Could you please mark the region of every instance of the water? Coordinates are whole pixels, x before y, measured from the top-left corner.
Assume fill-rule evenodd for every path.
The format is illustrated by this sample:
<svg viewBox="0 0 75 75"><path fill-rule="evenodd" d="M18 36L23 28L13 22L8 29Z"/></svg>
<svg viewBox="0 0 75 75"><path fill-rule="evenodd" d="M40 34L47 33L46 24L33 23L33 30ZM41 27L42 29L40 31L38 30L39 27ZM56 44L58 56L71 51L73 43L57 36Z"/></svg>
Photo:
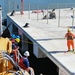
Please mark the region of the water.
<svg viewBox="0 0 75 75"><path fill-rule="evenodd" d="M75 0L24 0L24 10L28 10L29 8L29 3L30 5L30 9L32 10L37 9L41 9L54 8L58 8L71 7L75 7L75 4L68 4L71 3L75 3ZM19 11L21 8L21 0L0 0L0 5L2 6L3 12L2 10L3 14L3 19L6 18L6 14L9 12L13 12L11 11L14 10ZM63 6L63 4L64 4L64 5Z"/></svg>

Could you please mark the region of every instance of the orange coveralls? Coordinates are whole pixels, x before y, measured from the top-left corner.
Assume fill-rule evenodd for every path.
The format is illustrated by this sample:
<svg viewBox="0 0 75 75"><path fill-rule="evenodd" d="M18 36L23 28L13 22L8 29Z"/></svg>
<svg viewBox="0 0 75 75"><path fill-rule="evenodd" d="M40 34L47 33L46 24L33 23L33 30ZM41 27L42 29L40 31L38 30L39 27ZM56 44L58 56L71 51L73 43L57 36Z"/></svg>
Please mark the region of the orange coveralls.
<svg viewBox="0 0 75 75"><path fill-rule="evenodd" d="M75 38L75 34L74 36L71 32L67 32L69 33L66 33L65 38L66 36L67 40L68 51L70 51L70 46L72 46L72 50L74 50L74 40L73 39Z"/></svg>

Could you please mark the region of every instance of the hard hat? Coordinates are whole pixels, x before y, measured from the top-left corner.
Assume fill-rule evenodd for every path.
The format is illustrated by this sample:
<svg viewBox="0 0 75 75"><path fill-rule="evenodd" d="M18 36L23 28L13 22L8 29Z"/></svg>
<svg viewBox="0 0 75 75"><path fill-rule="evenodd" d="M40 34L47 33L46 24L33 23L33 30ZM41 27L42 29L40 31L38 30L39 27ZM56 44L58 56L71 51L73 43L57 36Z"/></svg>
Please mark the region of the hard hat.
<svg viewBox="0 0 75 75"><path fill-rule="evenodd" d="M20 39L20 36L18 35L15 37Z"/></svg>
<svg viewBox="0 0 75 75"><path fill-rule="evenodd" d="M70 32L70 28L69 27L67 31Z"/></svg>
<svg viewBox="0 0 75 75"><path fill-rule="evenodd" d="M17 38L14 40L18 43L21 41L19 40L21 39Z"/></svg>
<svg viewBox="0 0 75 75"><path fill-rule="evenodd" d="M24 56L28 56L26 57L30 56L29 52L27 50L24 54Z"/></svg>
<svg viewBox="0 0 75 75"><path fill-rule="evenodd" d="M16 38L15 34L12 34L11 37L15 39Z"/></svg>

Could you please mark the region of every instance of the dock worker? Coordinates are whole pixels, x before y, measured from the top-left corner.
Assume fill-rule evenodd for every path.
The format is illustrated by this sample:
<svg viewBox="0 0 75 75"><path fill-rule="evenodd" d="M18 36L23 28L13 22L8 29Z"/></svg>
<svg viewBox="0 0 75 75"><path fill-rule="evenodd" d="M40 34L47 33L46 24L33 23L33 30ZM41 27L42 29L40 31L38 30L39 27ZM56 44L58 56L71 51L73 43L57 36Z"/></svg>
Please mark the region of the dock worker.
<svg viewBox="0 0 75 75"><path fill-rule="evenodd" d="M35 75L34 72L33 68L31 68L29 62L28 58L30 55L28 51L25 51L24 56L20 59L19 64L19 65L22 69L27 71L30 75Z"/></svg>
<svg viewBox="0 0 75 75"><path fill-rule="evenodd" d="M18 61L18 54L19 48L18 44L20 41L21 40L17 38L16 37L15 42L12 43L12 50L13 48L12 52L14 55L14 59L17 63Z"/></svg>
<svg viewBox="0 0 75 75"><path fill-rule="evenodd" d="M67 38L67 43L68 51L67 52L71 51L71 47L72 47L72 51L74 51L74 40L75 36L71 31L69 27L66 34L65 33L65 38Z"/></svg>
<svg viewBox="0 0 75 75"><path fill-rule="evenodd" d="M15 61L18 62L18 52L19 48L18 43L20 42L20 38L16 37L15 38L11 38L12 44L12 50L11 54L14 58Z"/></svg>

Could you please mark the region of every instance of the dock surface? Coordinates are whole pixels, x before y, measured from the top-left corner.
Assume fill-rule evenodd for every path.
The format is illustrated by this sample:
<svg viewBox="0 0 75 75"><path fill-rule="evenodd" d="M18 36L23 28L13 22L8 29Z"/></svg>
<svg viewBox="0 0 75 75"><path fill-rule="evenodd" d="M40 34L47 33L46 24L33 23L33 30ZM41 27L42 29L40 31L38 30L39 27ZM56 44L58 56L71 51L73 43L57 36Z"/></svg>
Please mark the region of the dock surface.
<svg viewBox="0 0 75 75"><path fill-rule="evenodd" d="M72 14L72 10L68 9L62 9L60 10L61 14L60 16L61 16L60 26L58 26L59 16L59 10L57 10L59 9L55 10L56 15L56 19L41 19L43 18L43 14L42 12L40 13L32 13L32 11L29 12L30 14L30 19L28 19L28 15L28 11L26 11L25 10L24 15L20 15L20 13L18 12L15 13L14 16L10 16L8 15L12 22L16 23L16 26L23 31L23 32L29 39L40 47L46 56L54 62L59 68L63 70L66 74L63 75L75 75L75 54L72 52L65 52L68 50L67 47L67 41L64 37L66 33L69 26L71 27L72 26L72 17L70 17L74 14ZM29 23L28 27L22 27L27 23ZM75 29L72 30L72 27L71 29L72 31L75 35ZM37 15L38 15L39 18L37 20ZM47 22L48 20L48 24ZM75 40L74 41L75 43Z"/></svg>

